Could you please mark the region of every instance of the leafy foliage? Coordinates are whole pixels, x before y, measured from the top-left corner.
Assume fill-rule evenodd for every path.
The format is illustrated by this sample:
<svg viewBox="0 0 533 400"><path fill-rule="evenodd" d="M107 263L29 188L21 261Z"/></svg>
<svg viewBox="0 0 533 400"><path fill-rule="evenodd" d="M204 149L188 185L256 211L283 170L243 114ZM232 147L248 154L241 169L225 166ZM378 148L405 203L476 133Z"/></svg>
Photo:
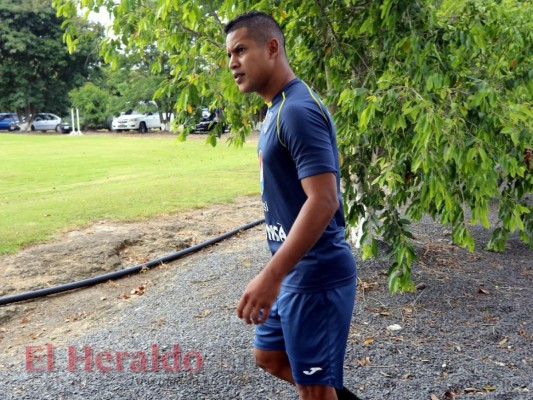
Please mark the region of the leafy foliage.
<svg viewBox="0 0 533 400"><path fill-rule="evenodd" d="M72 90L69 94L72 105L80 110L80 115L84 129L91 128L109 128L113 117L132 109L140 112L155 111L159 112L163 123L168 124L172 113L175 99L169 96L154 97L155 93L169 73L168 68L164 67L160 73L150 73L151 62L157 55L157 50L152 47L142 52L136 52L128 51L120 54L116 61L117 66L106 65L99 68L99 75L93 80L88 82L81 88ZM152 103L156 103L156 108Z"/></svg>
<svg viewBox="0 0 533 400"><path fill-rule="evenodd" d="M517 230L522 240L533 247L533 219L531 196L533 185L531 107L533 87L533 59L531 45L533 26L531 3L514 0L413 1L387 0L323 0L285 1L282 10L275 1L251 2L180 0L53 0L59 15L74 17L77 4L95 10L102 6L114 15L113 32L103 43L102 53L107 62L116 63L123 48L142 51L156 44L160 56L151 61L151 71L160 72L164 59L171 71L154 95L158 97L177 95L176 111L190 115L202 97L211 99L210 107L225 103L225 116L232 124L231 142L241 144L253 127L263 105L257 96L241 96L228 71L222 29L225 21L252 8L271 13L282 25L287 37L287 52L297 75L310 83L326 100L337 122L340 148L343 158L342 174L348 222L353 225L363 221L362 250L365 257L376 255L378 237L390 244L392 257L389 286L392 291L413 289L410 269L416 257L409 225L427 214L446 225L451 225L453 241L472 250L475 244L469 232L470 224L480 223L489 229L488 207L498 207L500 217L488 248L502 252L509 234ZM76 36L75 25L67 25L67 42L74 43ZM217 143L213 134L209 141Z"/></svg>
<svg viewBox="0 0 533 400"><path fill-rule="evenodd" d="M102 28L95 25L90 25L78 19L73 19L70 24L83 34L78 41L77 50L70 54L63 40L63 32L61 28L64 19L56 16L54 10L50 8L50 1L26 0L0 0L0 73L0 109L7 111L15 111L28 117L38 112L52 112L61 115L65 113L68 106L68 92L71 88L82 85L90 75L91 68L97 66L98 56L98 44L102 37Z"/></svg>
<svg viewBox="0 0 533 400"><path fill-rule="evenodd" d="M108 126L109 121L107 119L110 100L111 97L107 91L95 85L91 82L87 82L86 84L79 88L72 90L69 94L71 100L72 106L80 110L81 112L80 122L83 130L90 128L96 128Z"/></svg>
<svg viewBox="0 0 533 400"><path fill-rule="evenodd" d="M360 28L354 32L361 40L361 54L366 47L365 62L369 67L359 79L362 84L346 88L338 98L338 120L344 122L340 128L346 163L343 171L345 180L357 180L358 186L348 186L348 199L362 198L349 209L349 220L357 220L364 212L368 218L368 228L363 239L365 255L376 255L375 238L370 233L375 232L392 244L395 257L389 281L391 290L412 288L410 266L415 257L408 227L410 221L418 221L425 213L451 227L453 241L472 250L475 245L467 225L480 223L489 228L488 211L493 199L497 199L500 220L488 247L502 252L509 233L518 229L523 240L533 246L533 219L530 194L533 187L533 171L524 158L525 152L533 146L531 102L531 81L532 69L530 4L512 1L447 1L436 7L437 2L385 2L373 2L366 18L352 25ZM406 207L405 216L399 214L401 207Z"/></svg>

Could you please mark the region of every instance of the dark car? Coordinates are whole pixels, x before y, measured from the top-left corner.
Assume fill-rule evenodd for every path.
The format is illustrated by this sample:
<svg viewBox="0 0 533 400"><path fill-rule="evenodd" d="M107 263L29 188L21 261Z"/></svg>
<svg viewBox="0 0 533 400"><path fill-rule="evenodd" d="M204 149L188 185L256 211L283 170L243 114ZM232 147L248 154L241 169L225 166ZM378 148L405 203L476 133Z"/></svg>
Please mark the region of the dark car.
<svg viewBox="0 0 533 400"><path fill-rule="evenodd" d="M70 118L68 117L64 118L62 118L61 122L55 127L56 132L66 134L70 133L72 130L72 126L70 123Z"/></svg>
<svg viewBox="0 0 533 400"><path fill-rule="evenodd" d="M207 132L211 131L216 128L216 135L220 137L221 133L229 132L229 125L226 124L223 117L223 113L224 107L220 107L213 112L206 108L202 109L201 116L201 120L195 124L194 132Z"/></svg>
<svg viewBox="0 0 533 400"><path fill-rule="evenodd" d="M217 123L215 119L215 114L214 112L210 112L207 108L203 108L201 114L201 120L195 124L195 131L198 132L207 132L213 129Z"/></svg>
<svg viewBox="0 0 533 400"><path fill-rule="evenodd" d="M19 121L17 114L13 113L0 113L0 130L7 130L11 131L20 130Z"/></svg>

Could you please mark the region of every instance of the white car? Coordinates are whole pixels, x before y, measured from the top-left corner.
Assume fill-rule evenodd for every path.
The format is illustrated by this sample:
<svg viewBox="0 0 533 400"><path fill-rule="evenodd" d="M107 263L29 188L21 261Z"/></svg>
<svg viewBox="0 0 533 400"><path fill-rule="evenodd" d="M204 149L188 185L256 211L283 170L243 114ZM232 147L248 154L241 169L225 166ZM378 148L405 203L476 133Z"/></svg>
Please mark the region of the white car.
<svg viewBox="0 0 533 400"><path fill-rule="evenodd" d="M37 113L35 119L31 123L30 127L31 131L35 131L40 130L40 131L55 130L59 132L61 131L61 118L56 115L49 113Z"/></svg>
<svg viewBox="0 0 533 400"><path fill-rule="evenodd" d="M112 125L112 131L131 130L137 130L142 133L146 133L148 130L153 128L162 129L162 126L158 112L151 112L141 113L134 110L130 110L118 117L113 118Z"/></svg>

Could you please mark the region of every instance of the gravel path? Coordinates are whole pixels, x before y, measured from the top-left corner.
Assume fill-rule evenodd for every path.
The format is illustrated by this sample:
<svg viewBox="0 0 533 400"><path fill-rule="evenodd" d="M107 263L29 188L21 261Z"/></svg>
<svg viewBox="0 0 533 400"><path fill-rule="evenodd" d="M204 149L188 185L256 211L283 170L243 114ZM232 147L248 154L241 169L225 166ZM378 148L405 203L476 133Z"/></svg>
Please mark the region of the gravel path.
<svg viewBox="0 0 533 400"><path fill-rule="evenodd" d="M345 368L345 383L365 399L533 399L533 349L532 296L533 252L514 238L510 240L508 253L500 255L477 250L471 254L449 243L449 236L437 225L426 221L415 230L420 259L414 276L420 288L414 293L395 297L387 292L386 262L383 258L359 264L359 290ZM0 398L5 399L272 399L298 399L293 388L268 376L254 366L251 356L253 328L246 326L235 316L234 307L246 284L269 258L262 227L258 227L177 263L175 267L157 271L153 286L118 310L114 309L104 314L77 337L65 335L61 341L53 342L54 371L47 371L46 348L33 354L43 354L43 360L34 359L31 366L46 370L38 372L27 372L25 348L0 358ZM60 297L65 302L80 301L80 294L73 292ZM78 370L69 372L69 349L78 356L70 365ZM85 345L92 350L92 357L83 357ZM484 241L486 233L476 230L476 238ZM47 342L36 340L27 344L45 346ZM90 360L91 372L84 370L86 358ZM177 365L180 371L164 371Z"/></svg>

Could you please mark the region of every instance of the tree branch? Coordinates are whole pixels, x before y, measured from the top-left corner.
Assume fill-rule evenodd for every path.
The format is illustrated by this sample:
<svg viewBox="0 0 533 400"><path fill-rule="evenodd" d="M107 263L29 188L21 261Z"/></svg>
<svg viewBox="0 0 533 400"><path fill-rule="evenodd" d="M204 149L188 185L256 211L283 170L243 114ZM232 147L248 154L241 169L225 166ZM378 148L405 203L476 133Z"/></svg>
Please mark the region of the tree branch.
<svg viewBox="0 0 533 400"><path fill-rule="evenodd" d="M334 41L341 54L348 62L353 72L353 73L357 75L358 71L357 67L353 63L343 49L342 44L335 31L329 19L325 9L320 0L315 0L315 2L320 9L322 14L331 33L334 39ZM354 49L354 51L361 61L366 69L367 71L369 68L365 62L363 57Z"/></svg>

